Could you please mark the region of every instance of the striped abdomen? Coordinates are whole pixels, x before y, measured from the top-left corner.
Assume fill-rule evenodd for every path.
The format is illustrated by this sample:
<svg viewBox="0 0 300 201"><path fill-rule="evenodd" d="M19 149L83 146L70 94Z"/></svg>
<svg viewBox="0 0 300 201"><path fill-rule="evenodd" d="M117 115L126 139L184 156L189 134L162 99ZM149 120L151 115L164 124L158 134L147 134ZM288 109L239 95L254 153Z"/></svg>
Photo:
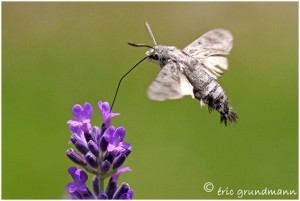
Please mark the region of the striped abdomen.
<svg viewBox="0 0 300 201"><path fill-rule="evenodd" d="M194 94L196 98L208 105L209 111L216 110L220 113L220 121L226 125L232 122L236 122L237 118L237 114L233 111L231 109L228 104L228 99L226 95L224 90L222 88L215 80L211 80L209 84L208 84L202 88L203 87L199 88L194 87Z"/></svg>

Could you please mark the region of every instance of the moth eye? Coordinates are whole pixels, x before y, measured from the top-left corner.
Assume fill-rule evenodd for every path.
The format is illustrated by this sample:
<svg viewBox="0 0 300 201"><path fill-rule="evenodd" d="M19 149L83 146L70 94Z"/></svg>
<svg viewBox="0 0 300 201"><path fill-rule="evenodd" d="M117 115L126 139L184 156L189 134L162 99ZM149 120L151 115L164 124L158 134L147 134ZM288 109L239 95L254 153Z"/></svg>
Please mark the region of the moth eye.
<svg viewBox="0 0 300 201"><path fill-rule="evenodd" d="M153 58L155 59L153 60L159 60L159 58L158 54L154 54Z"/></svg>

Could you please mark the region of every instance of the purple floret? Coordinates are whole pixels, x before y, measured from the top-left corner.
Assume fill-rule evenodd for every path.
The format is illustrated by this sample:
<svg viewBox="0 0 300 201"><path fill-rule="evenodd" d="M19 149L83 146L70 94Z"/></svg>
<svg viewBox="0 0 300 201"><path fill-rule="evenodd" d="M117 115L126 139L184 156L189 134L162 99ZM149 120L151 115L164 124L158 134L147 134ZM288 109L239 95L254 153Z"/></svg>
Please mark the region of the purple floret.
<svg viewBox="0 0 300 201"><path fill-rule="evenodd" d="M119 113L113 113L110 111L110 107L108 102L103 102L99 101L98 104L98 106L103 117L103 126L101 127L106 128L108 128L110 125L111 119L114 117L119 115Z"/></svg>
<svg viewBox="0 0 300 201"><path fill-rule="evenodd" d="M70 126L79 126L82 130L84 132L89 132L91 128L90 119L93 113L93 109L91 105L89 103L85 103L83 107L81 105L77 104L73 106L72 113L75 118L76 119L70 120L66 123L70 124Z"/></svg>
<svg viewBox="0 0 300 201"><path fill-rule="evenodd" d="M73 192L78 191L83 192L87 190L86 183L87 179L88 181L88 176L85 172L81 170L76 167L73 166L68 169L69 174L71 175L74 181L75 182L70 182L66 187L66 188L69 192L70 193L75 193Z"/></svg>
<svg viewBox="0 0 300 201"><path fill-rule="evenodd" d="M123 152L129 148L130 148L130 144L126 142L123 142L123 138L125 137L125 128L121 127L115 129L115 127L111 126L107 128L103 136L104 136L105 140L108 142L107 151L111 153Z"/></svg>

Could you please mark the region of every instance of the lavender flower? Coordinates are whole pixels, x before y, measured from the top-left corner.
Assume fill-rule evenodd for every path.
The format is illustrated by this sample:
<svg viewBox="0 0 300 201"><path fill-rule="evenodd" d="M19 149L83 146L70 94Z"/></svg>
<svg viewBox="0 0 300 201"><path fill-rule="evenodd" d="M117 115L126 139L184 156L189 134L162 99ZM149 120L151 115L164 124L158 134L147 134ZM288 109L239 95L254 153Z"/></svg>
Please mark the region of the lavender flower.
<svg viewBox="0 0 300 201"><path fill-rule="evenodd" d="M127 150L130 146L131 145L125 142L122 142L124 137L125 137L125 128L121 127L120 127L116 129L112 126L111 126L107 128L103 135L106 141L108 142L107 151L111 153L123 152Z"/></svg>
<svg viewBox="0 0 300 201"><path fill-rule="evenodd" d="M99 101L98 104L98 106L103 117L103 122L102 127L104 130L110 126L110 124L112 117L118 116L120 114L118 113L112 113L110 110L110 108L108 102L103 102Z"/></svg>
<svg viewBox="0 0 300 201"><path fill-rule="evenodd" d="M87 174L83 171L76 168L78 167L70 167L68 170L69 174L71 175L74 180L74 182L69 183L66 187L70 193L72 193L76 191L86 191L87 189L86 184L85 184L88 178Z"/></svg>
<svg viewBox="0 0 300 201"><path fill-rule="evenodd" d="M87 174L83 171L75 167L71 167L68 171L71 176L73 177L74 181L74 182L69 183L66 187L70 194L73 199L92 199L93 197L92 193L89 190L86 186L86 182L88 178Z"/></svg>
<svg viewBox="0 0 300 201"><path fill-rule="evenodd" d="M85 103L83 107L78 104L74 105L72 112L75 119L67 121L70 126L70 130L72 134L69 143L74 144L78 152L70 148L67 151L68 158L76 164L85 169L85 171L75 168L77 167L72 167L68 170L74 181L68 184L66 188L73 199L132 199L133 195L133 191L128 184L124 182L118 187L117 183L120 173L130 171L130 167L120 168L124 163L131 152L132 148L130 144L123 141L126 132L124 127L115 128L114 126L110 126L111 119L120 114L111 112L108 102L103 102L99 101L98 106L103 118L103 123L101 128L91 125L90 120L93 113L93 108L89 103ZM94 194L85 186L88 178L86 171L91 173L95 175L92 181ZM110 179L105 190L104 186L104 179Z"/></svg>
<svg viewBox="0 0 300 201"><path fill-rule="evenodd" d="M91 117L93 113L93 109L91 105L89 103L85 103L83 107L81 105L77 104L73 106L72 113L75 118L74 120L70 120L66 123L70 124L70 126L79 126L82 130L84 132L89 132L90 128L91 130L90 117Z"/></svg>

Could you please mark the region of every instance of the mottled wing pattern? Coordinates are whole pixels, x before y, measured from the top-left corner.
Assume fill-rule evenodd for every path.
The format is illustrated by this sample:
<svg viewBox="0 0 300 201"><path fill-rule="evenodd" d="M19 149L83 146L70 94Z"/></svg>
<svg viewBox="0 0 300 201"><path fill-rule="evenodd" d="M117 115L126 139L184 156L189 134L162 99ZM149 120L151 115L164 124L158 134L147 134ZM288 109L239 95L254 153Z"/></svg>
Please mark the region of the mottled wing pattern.
<svg viewBox="0 0 300 201"><path fill-rule="evenodd" d="M183 51L201 62L205 68L205 69L215 80L219 76L223 74L223 72L220 68L224 69L228 69L228 62L226 57L220 55L228 55L232 48L233 38L230 32L226 30L220 29L216 29L211 31L210 31L205 34L193 42L183 49Z"/></svg>
<svg viewBox="0 0 300 201"><path fill-rule="evenodd" d="M168 99L178 99L184 96L185 95L190 95L194 97L192 84L190 84L186 78L180 71L174 62L170 62L165 65L157 76L156 78L149 87L148 90L148 95L150 99L161 101Z"/></svg>
<svg viewBox="0 0 300 201"><path fill-rule="evenodd" d="M194 56L196 58L204 58L208 56L215 55L228 55L232 47L233 38L230 32L226 30L220 29L216 29L208 32L193 42L183 49L183 51L189 54Z"/></svg>

